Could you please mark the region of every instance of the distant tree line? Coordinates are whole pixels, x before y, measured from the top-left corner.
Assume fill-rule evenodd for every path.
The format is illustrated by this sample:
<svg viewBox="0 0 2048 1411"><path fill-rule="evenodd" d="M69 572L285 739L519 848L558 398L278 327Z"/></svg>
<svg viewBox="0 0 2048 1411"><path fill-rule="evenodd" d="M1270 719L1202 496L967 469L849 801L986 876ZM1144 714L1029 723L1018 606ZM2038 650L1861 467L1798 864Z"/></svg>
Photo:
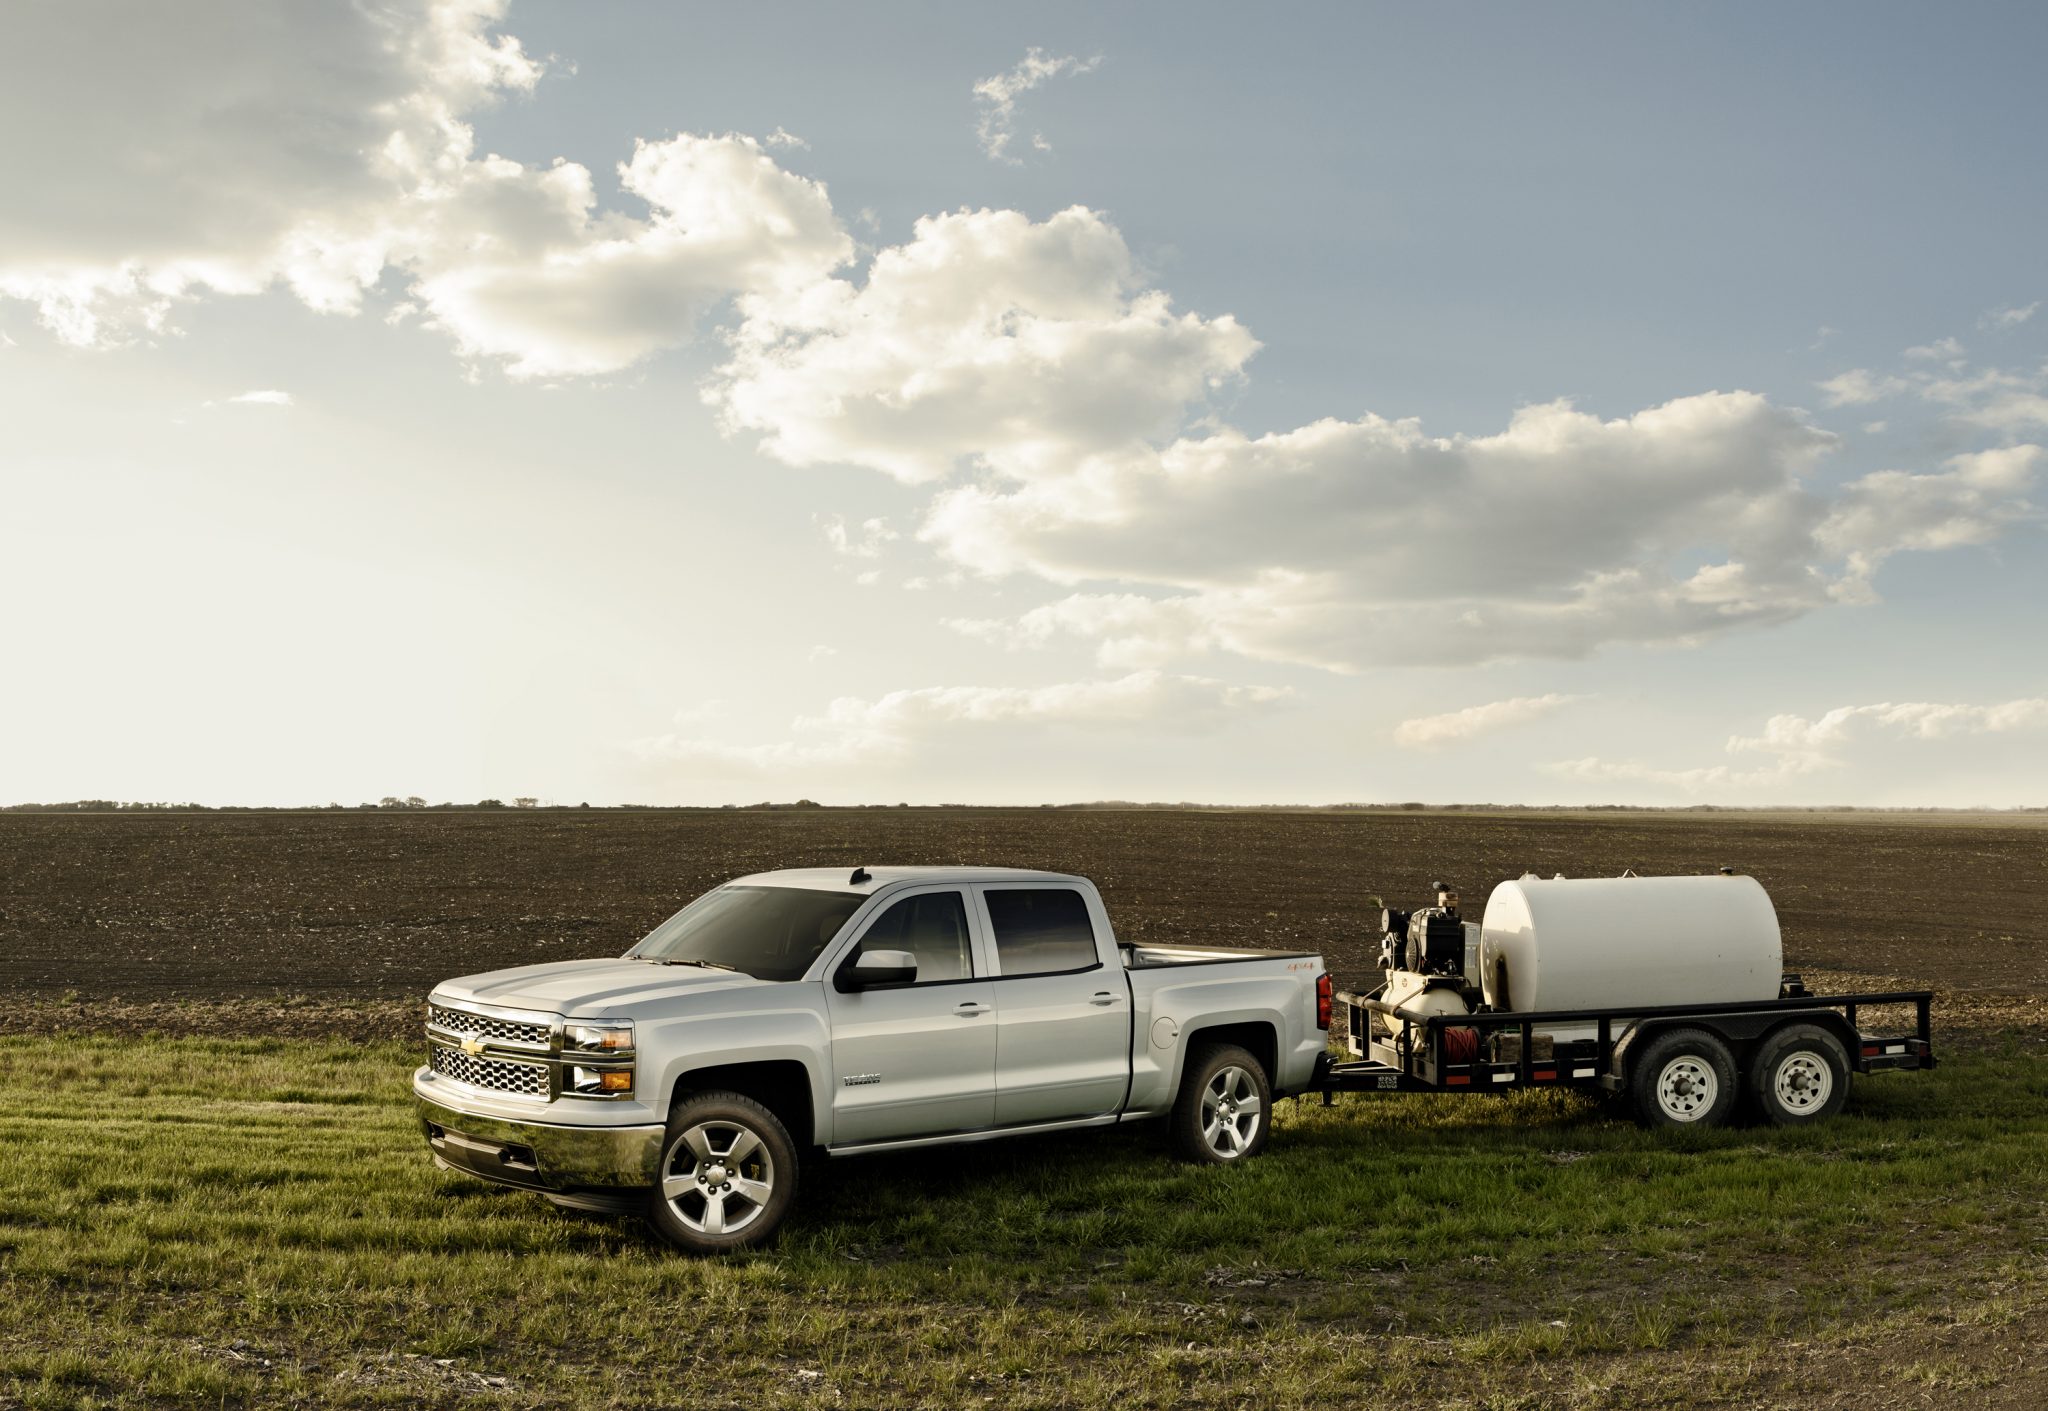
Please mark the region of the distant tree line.
<svg viewBox="0 0 2048 1411"><path fill-rule="evenodd" d="M2048 805L2005 808L1820 805L1695 805L1426 803L1419 801L1232 805L1195 802L1099 801L1037 804L1044 810L1359 813L1375 812L1684 813L1774 813L1779 814L1858 813L1906 815L1968 813L2044 814ZM509 802L491 797L472 803L426 801L422 796L386 796L373 803L292 806L205 805L191 802L87 800L0 805L0 813L23 813L402 812L529 810L538 811L593 810L588 802L571 805L543 802L538 796L516 796ZM1030 807L1025 805L870 803L831 806L805 797L791 802L709 805L660 805L636 803L597 806L600 811L697 811L714 807L723 811L781 811L812 810L857 811L922 809L938 811Z"/></svg>

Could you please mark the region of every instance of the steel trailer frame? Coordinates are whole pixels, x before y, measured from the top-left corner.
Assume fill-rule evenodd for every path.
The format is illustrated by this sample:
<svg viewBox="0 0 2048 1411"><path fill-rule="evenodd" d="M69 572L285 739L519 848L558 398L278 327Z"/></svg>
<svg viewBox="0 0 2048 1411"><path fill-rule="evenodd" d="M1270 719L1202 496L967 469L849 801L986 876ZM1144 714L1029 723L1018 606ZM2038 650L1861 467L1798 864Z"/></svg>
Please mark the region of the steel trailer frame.
<svg viewBox="0 0 2048 1411"><path fill-rule="evenodd" d="M1329 1105L1337 1092L1496 1092L1526 1087L1571 1087L1618 1092L1627 1087L1626 1047L1634 1036L1686 1023L1707 1029L1734 1045L1748 1043L1786 1022L1804 1020L1822 1024L1845 1039L1852 1073L1931 1069L1937 1065L1931 1044L1931 990L1816 996L1794 991L1775 999L1720 1004L1428 1015L1404 1010L1371 995L1342 992L1335 998L1346 1013L1353 1061L1339 1061L1329 1053L1320 1056L1310 1086ZM1860 1007L1914 1004L1916 1029L1912 1035L1863 1034L1857 1024ZM1594 1039L1566 1041L1549 1057L1536 1058L1534 1040L1539 1029L1590 1025L1597 1029ZM1494 1061L1485 1057L1487 1035L1504 1030L1515 1030L1521 1038L1514 1061ZM1472 1057L1454 1062L1445 1050L1445 1032L1453 1028L1477 1031ZM1399 1036L1371 1035L1370 1022L1374 1014L1403 1023ZM1419 1047L1411 1037L1419 1028L1425 1039Z"/></svg>

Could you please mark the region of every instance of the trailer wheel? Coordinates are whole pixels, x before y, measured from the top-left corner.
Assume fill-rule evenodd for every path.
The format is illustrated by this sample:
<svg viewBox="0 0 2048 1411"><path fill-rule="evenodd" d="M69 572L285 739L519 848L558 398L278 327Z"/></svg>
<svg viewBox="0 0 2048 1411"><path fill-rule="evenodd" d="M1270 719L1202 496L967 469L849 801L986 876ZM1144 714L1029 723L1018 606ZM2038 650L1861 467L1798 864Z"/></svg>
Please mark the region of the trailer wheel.
<svg viewBox="0 0 2048 1411"><path fill-rule="evenodd" d="M1727 1122L1737 1102L1736 1067L1727 1043L1702 1029L1674 1029L1655 1036L1632 1064L1630 1091L1637 1122L1646 1127L1717 1126Z"/></svg>
<svg viewBox="0 0 2048 1411"><path fill-rule="evenodd" d="M1234 1164L1258 1154L1264 1148L1270 1131L1272 1102L1269 1081L1259 1061L1247 1051L1234 1045L1214 1045L1197 1049L1188 1056L1180 1090L1169 1120L1170 1141L1177 1156L1190 1161L1217 1165Z"/></svg>
<svg viewBox="0 0 2048 1411"><path fill-rule="evenodd" d="M785 1126L770 1110L753 1099L733 1092L706 1092L676 1103L668 1122L654 1187L648 1193L648 1218L655 1231L674 1247L693 1254L724 1253L761 1244L773 1236L793 1202L798 1176L798 1157Z"/></svg>
<svg viewBox="0 0 2048 1411"><path fill-rule="evenodd" d="M1839 1039L1825 1029L1811 1024L1794 1024L1769 1036L1759 1047L1750 1067L1748 1088L1758 1115L1769 1124L1792 1126L1802 1125L1834 1115L1845 1103L1850 1081L1849 1057Z"/></svg>

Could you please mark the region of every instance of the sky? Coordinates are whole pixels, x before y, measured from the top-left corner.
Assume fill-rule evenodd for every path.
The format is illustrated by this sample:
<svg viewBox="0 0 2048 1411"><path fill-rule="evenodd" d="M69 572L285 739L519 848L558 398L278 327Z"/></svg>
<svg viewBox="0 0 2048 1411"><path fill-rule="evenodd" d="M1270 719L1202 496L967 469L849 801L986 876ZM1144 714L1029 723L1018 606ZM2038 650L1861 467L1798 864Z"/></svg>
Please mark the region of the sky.
<svg viewBox="0 0 2048 1411"><path fill-rule="evenodd" d="M2003 807L2048 804L2048 263L2044 12L2032 5L1775 7L1046 4L1033 7L271 0L14 0L0 26L0 803L90 798L285 805L536 796L556 803L1338 801Z"/></svg>

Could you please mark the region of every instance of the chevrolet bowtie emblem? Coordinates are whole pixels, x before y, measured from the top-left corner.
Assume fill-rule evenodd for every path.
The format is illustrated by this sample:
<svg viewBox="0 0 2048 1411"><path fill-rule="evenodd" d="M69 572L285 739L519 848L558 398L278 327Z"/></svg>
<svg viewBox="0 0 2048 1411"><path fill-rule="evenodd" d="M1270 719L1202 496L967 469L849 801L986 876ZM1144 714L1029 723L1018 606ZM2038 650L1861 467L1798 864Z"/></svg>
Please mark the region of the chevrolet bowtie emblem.
<svg viewBox="0 0 2048 1411"><path fill-rule="evenodd" d="M485 1047L485 1043L482 1037L478 1035L468 1035L461 1040L460 1046L465 1053L473 1057L481 1054Z"/></svg>

